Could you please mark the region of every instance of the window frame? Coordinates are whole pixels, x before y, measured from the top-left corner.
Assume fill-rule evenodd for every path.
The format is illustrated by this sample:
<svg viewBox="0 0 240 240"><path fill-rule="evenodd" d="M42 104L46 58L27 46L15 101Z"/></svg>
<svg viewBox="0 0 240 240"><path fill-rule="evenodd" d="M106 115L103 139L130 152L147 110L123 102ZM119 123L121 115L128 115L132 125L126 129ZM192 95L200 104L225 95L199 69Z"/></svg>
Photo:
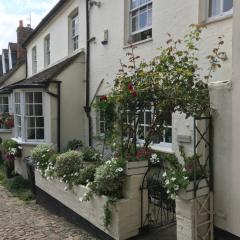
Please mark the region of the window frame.
<svg viewBox="0 0 240 240"><path fill-rule="evenodd" d="M136 43L143 41L145 41L152 38L152 33L151 31L151 36L150 38L146 38L134 41L133 40L134 36L135 36L138 34L144 33L144 32L152 30L152 17L153 1L151 0L146 0L146 2L141 4L136 7L132 8L132 0L129 0L129 14L128 12L129 18L129 36L131 40L131 42ZM148 13L150 9L151 11L151 25L149 25L143 28L140 28L139 24L140 22L139 15L140 17L140 11L142 7L147 7L146 11L147 13L147 23L149 20L149 15ZM135 31L132 30L133 24L133 18L135 18L138 17L138 29ZM132 16L132 13L136 11L139 13L134 16ZM151 6L151 8L148 7Z"/></svg>
<svg viewBox="0 0 240 240"><path fill-rule="evenodd" d="M51 37L50 39L50 34L48 34L44 39L44 66L47 67L51 64L51 48L50 41Z"/></svg>
<svg viewBox="0 0 240 240"><path fill-rule="evenodd" d="M36 74L37 72L37 48L35 45L32 49L32 74Z"/></svg>
<svg viewBox="0 0 240 240"><path fill-rule="evenodd" d="M6 105L8 106L8 111L0 111L2 113L7 113L12 114L11 111L12 111L11 106L11 99L10 95L6 94L2 94L0 95L0 99L3 98L7 98L8 100L8 104L1 103L2 101L1 99L0 102L0 109L2 104L3 106ZM12 131L11 129L5 128L4 129L3 124L0 124L0 132L3 131Z"/></svg>
<svg viewBox="0 0 240 240"><path fill-rule="evenodd" d="M71 51L74 52L78 50L79 48L79 18L78 11L71 17L70 24L70 30L71 46ZM73 26L74 24L74 28Z"/></svg>
<svg viewBox="0 0 240 240"><path fill-rule="evenodd" d="M170 152L172 152L173 142L173 130L172 132L173 127L172 124L171 125L167 125L163 127L165 128L163 131L163 137L164 141L163 142L155 143L151 142L150 145L150 147L156 150L162 151L160 150L164 149ZM146 137L146 129L149 125L150 126L146 121L147 117L146 116L146 112L151 112L151 120L153 117L154 112L153 109L147 109L143 111L144 115L144 122L138 124L139 126L144 127L144 138ZM166 129L171 129L172 140L171 143L165 141L166 137ZM143 146L145 142L144 140L145 139L140 139L138 135L137 138L137 143L141 146ZM129 114L127 114L127 124L134 124L129 122ZM172 118L173 114L171 114L171 122L172 122ZM130 113L130 110L129 111Z"/></svg>
<svg viewBox="0 0 240 240"><path fill-rule="evenodd" d="M207 19L208 21L212 21L227 17L232 15L233 13L233 6L230 10L226 11L223 11L223 8L224 0L219 0L221 5L220 9L220 13L216 15L212 16L214 15L210 15L210 2L211 4L210 0L206 0L207 2L207 9L206 13Z"/></svg>
<svg viewBox="0 0 240 240"><path fill-rule="evenodd" d="M16 90L13 92L14 104L14 138L19 141L21 142L28 143L35 143L33 144L44 143L46 140L46 128L47 124L46 123L45 104L45 92L41 89L29 89L25 90ZM37 92L41 92L42 94L42 115L38 117L42 117L44 122L44 128L43 126L44 134L44 138L42 139L28 139L27 132L28 128L27 124L28 124L27 118L32 117L27 115L26 106L26 93L35 93ZM16 102L15 95L17 92L20 96L20 114L16 114L16 105L15 107ZM19 126L21 129L20 131L21 133L19 137L17 126L17 122L16 117L19 116L21 120L21 125ZM37 116L32 116L35 117Z"/></svg>

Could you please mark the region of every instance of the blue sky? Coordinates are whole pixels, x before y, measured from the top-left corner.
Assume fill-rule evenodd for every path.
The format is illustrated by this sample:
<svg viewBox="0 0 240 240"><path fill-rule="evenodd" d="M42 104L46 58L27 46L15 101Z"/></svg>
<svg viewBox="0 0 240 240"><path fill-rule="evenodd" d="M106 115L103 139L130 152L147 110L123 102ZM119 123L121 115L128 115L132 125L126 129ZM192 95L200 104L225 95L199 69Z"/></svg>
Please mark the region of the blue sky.
<svg viewBox="0 0 240 240"><path fill-rule="evenodd" d="M25 25L30 24L30 15L31 17L31 21L32 27L35 27L41 20L51 9L59 0L0 0L0 35L1 33L0 40L0 52L2 48L7 48L8 42L16 42L16 29L19 23L19 20L23 20Z"/></svg>

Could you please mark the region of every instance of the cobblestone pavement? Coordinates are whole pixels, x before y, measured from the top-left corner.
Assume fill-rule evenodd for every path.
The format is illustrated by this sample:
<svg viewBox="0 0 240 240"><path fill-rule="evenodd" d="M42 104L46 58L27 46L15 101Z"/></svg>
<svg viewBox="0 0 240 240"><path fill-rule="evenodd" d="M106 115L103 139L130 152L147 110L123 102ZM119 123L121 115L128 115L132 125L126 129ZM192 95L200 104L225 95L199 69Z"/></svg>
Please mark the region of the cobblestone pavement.
<svg viewBox="0 0 240 240"><path fill-rule="evenodd" d="M50 213L48 211L37 205L34 202L28 203L23 202L17 198L11 196L11 194L0 185L0 240L33 240L37 239L46 240L97 240L84 231L65 221L65 220Z"/></svg>

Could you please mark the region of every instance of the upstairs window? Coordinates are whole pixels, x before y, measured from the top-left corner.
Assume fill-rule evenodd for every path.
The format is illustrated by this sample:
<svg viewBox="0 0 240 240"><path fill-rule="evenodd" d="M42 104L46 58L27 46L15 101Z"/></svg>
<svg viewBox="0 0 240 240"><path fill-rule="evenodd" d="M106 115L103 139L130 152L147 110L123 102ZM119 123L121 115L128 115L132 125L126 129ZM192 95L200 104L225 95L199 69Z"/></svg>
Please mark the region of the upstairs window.
<svg viewBox="0 0 240 240"><path fill-rule="evenodd" d="M47 35L44 40L44 64L46 68L48 65L50 65L50 55L51 57L50 50L50 35Z"/></svg>
<svg viewBox="0 0 240 240"><path fill-rule="evenodd" d="M37 50L36 46L32 48L32 74L38 73L37 72Z"/></svg>
<svg viewBox="0 0 240 240"><path fill-rule="evenodd" d="M74 16L73 16L71 20L71 35L72 51L73 51L77 50L79 47L79 19L78 14Z"/></svg>
<svg viewBox="0 0 240 240"><path fill-rule="evenodd" d="M208 16L209 18L223 16L231 13L233 9L233 0L209 0Z"/></svg>
<svg viewBox="0 0 240 240"><path fill-rule="evenodd" d="M152 37L152 0L130 0L130 41L134 43L135 42L141 41Z"/></svg>

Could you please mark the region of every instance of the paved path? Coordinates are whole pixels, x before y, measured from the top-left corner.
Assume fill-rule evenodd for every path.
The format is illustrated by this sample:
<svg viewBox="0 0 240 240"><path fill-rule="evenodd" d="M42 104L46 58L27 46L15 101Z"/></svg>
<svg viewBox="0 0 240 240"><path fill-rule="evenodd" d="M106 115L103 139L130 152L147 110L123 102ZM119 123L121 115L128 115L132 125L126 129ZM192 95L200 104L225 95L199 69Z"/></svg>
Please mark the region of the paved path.
<svg viewBox="0 0 240 240"><path fill-rule="evenodd" d="M67 222L63 219L51 214L46 210L32 202L33 203L26 203L14 197L11 197L11 194L0 185L0 240L32 240L36 239L47 240L97 240L84 231Z"/></svg>

